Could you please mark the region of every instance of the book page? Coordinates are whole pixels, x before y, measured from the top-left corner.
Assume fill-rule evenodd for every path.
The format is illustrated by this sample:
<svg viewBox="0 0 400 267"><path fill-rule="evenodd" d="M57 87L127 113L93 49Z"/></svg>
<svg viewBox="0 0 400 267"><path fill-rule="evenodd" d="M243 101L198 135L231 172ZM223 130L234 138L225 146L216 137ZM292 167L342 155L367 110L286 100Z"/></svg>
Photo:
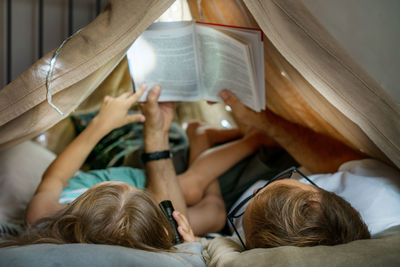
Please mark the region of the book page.
<svg viewBox="0 0 400 267"><path fill-rule="evenodd" d="M207 26L216 29L221 29L225 32L228 32L245 41L249 44L250 49L256 74L256 79L258 96L260 109L265 109L265 84L264 61L264 44L262 38L262 32L257 29L242 28L219 25L207 24Z"/></svg>
<svg viewBox="0 0 400 267"><path fill-rule="evenodd" d="M191 101L198 100L200 95L198 85L197 68L195 58L194 41L193 24L189 22L181 23L155 23L140 36L129 49L127 54L130 72L134 82L134 85L137 89L141 84L146 83L149 88L157 84L161 85L163 89L159 101ZM146 95L144 95L141 100L145 99Z"/></svg>
<svg viewBox="0 0 400 267"><path fill-rule="evenodd" d="M200 70L200 81L204 94L203 98L212 101L220 101L218 94L223 89L228 89L235 93L242 103L255 110L259 110L255 83L254 70L248 45L207 26L196 25L197 42Z"/></svg>

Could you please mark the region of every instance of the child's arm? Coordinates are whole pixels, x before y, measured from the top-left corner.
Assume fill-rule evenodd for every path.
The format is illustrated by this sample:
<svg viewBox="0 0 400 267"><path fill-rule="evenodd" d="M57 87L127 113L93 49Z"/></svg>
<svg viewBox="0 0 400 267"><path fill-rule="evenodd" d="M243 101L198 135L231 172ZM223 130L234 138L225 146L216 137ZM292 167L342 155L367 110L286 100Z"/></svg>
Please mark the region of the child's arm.
<svg viewBox="0 0 400 267"><path fill-rule="evenodd" d="M138 99L143 93L145 89L143 86L136 94L130 93L126 93L116 98L105 97L98 115L93 119L85 130L60 154L46 170L40 183L27 209L26 216L26 223L32 223L38 219L52 214L64 207L64 205L58 203L59 198L63 188L79 169L88 155L97 143L107 134L112 130L131 122L144 120L144 116L140 114L136 115L129 115L128 110Z"/></svg>
<svg viewBox="0 0 400 267"><path fill-rule="evenodd" d="M200 154L189 167L188 170L179 176L179 181L184 193L185 199L188 205L193 205L197 203L201 200L205 190L209 184L241 160L250 155L256 152L259 147L263 142L265 136L259 132L254 132L253 134L247 135L241 139L237 140L215 147L209 149Z"/></svg>
<svg viewBox="0 0 400 267"><path fill-rule="evenodd" d="M194 161L187 171L198 174L203 182L205 187L237 163L251 154L255 153L261 144L260 140L263 136L259 134L252 134L252 135L243 137L242 139L237 140L215 147L209 149L204 152L197 158Z"/></svg>

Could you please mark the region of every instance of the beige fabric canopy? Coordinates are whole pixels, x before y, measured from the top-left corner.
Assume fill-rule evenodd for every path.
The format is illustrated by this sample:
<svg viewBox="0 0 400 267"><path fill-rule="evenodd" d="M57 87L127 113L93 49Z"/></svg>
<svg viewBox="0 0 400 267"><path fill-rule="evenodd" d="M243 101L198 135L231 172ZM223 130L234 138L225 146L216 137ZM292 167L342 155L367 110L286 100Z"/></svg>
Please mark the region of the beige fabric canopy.
<svg viewBox="0 0 400 267"><path fill-rule="evenodd" d="M257 23L268 39L265 44L267 102L270 108L287 118L338 138L372 157L400 166L400 110L390 97L346 52L298 0L243 0L245 10L241 12L250 14L250 19L242 23ZM122 59L127 49L136 38L175 1L169 0L111 0L103 12L89 25L76 35L63 47L55 66L51 88L54 103L65 113L62 117L46 102L46 76L52 52L41 59L14 81L0 91L0 149L33 137L45 131L69 114L96 89ZM306 117L294 102L306 104L316 115ZM202 6L223 4L223 8L230 8L226 1L206 0L201 2ZM189 1L194 18L197 1ZM295 89L291 91L290 100L282 96L289 94L285 90L289 86ZM285 79L278 79L275 73L281 73ZM236 21L223 21L230 25ZM325 131L319 125L326 124Z"/></svg>

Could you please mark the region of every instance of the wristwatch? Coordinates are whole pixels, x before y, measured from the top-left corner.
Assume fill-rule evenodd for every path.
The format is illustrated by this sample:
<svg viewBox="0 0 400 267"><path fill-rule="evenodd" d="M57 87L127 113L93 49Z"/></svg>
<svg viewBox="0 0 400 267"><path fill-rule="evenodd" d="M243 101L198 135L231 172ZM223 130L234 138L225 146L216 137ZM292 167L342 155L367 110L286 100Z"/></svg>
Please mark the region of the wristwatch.
<svg viewBox="0 0 400 267"><path fill-rule="evenodd" d="M172 158L172 152L169 150L163 150L165 151L160 151L149 153L143 153L141 157L141 158L144 164L150 161L163 159Z"/></svg>

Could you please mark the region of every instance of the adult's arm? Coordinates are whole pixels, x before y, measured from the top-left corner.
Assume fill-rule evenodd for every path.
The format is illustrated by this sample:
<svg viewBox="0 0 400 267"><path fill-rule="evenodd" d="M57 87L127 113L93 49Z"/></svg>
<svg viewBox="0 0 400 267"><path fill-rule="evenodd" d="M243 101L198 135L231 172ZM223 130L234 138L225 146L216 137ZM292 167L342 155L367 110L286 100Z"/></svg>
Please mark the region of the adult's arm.
<svg viewBox="0 0 400 267"><path fill-rule="evenodd" d="M161 86L155 86L148 94L146 103L141 105L142 111L146 118L144 125L145 152L148 153L162 151L170 149L169 145L168 134L172 122L173 114L173 103L158 103L158 99L161 93ZM178 181L173 164L172 159L161 159L159 160L150 161L146 163L147 181L147 190L155 196L156 201L160 202L164 200L171 200L176 210L187 216L187 207L180 187Z"/></svg>
<svg viewBox="0 0 400 267"><path fill-rule="evenodd" d="M246 125L255 127L267 134L278 143L300 164L305 167L313 173L325 173L336 172L341 164L348 161L365 158L364 156L336 139L330 137L316 132L310 129L286 120L269 110L258 112L253 111L244 106L235 95L227 90L223 90L220 94L225 103L231 107L235 119Z"/></svg>
<svg viewBox="0 0 400 267"><path fill-rule="evenodd" d="M109 97L105 97L98 115L91 121L86 129L76 138L67 147L52 163L46 170L38 187L26 211L26 222L31 223L43 217L51 215L65 206L58 202L64 185L68 182L79 169L96 144L107 134L112 130L131 122L140 121L144 121L144 116L141 114L128 114L129 109L138 99L143 93L146 88L141 88L137 94L126 93L116 98Z"/></svg>

